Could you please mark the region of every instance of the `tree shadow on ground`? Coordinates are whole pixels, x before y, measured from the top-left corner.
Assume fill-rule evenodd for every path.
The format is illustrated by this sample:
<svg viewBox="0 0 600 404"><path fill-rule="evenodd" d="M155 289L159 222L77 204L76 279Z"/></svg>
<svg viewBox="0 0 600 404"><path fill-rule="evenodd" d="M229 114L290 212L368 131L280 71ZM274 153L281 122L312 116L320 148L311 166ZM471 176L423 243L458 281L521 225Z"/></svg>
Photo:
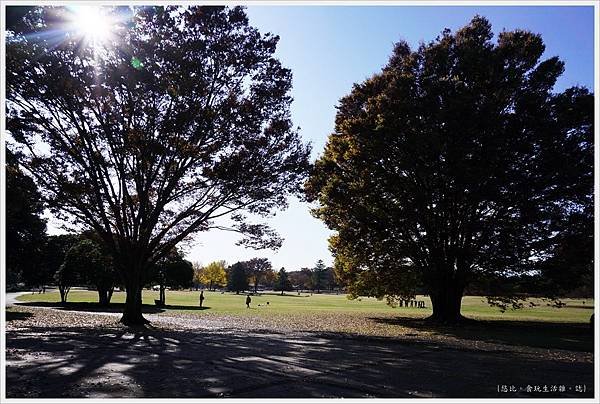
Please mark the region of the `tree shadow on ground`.
<svg viewBox="0 0 600 404"><path fill-rule="evenodd" d="M593 364L589 361L560 361L540 355L525 355L508 351L501 352L452 348L439 342L423 341L406 344L396 339L376 338L368 342L355 338L330 338L308 333L283 335L251 332L215 332L203 330L176 331L150 327L135 329L116 326L110 327L46 327L30 326L7 332L6 340L8 365L6 375L7 397L63 397L178 397L182 398L235 397L321 398L326 397L509 397L498 392L497 385L558 384L566 385L587 384L586 394L564 393L562 397L593 397ZM511 397L528 397L532 396L521 391ZM539 397L558 396L545 394Z"/></svg>
<svg viewBox="0 0 600 404"><path fill-rule="evenodd" d="M163 308L171 310L186 310L199 311L208 310L212 308L209 306L205 306L201 307L197 306L177 305L174 305L166 304Z"/></svg>
<svg viewBox="0 0 600 404"><path fill-rule="evenodd" d="M104 313L122 313L124 309L124 303L110 303L107 307L94 302L69 302L65 303L55 302L20 302L15 304L17 306L44 307L67 311L80 311ZM162 313L168 310L188 310L192 311L207 310L211 308L208 306L203 307L195 306L173 305L168 304L161 307L153 305L143 304L142 309L143 313L148 314L153 314Z"/></svg>
<svg viewBox="0 0 600 404"><path fill-rule="evenodd" d="M401 318L371 318L376 322L401 326L448 336L452 336L460 339L523 346L551 349L561 349L588 352L593 352L594 346L594 336L588 324L574 323L527 321L497 320L476 320L470 319L463 323L451 326L432 323L426 319L419 319L403 317Z"/></svg>
<svg viewBox="0 0 600 404"><path fill-rule="evenodd" d="M32 313L24 312L20 312L6 311L6 321L24 320L29 318L33 316L33 314Z"/></svg>

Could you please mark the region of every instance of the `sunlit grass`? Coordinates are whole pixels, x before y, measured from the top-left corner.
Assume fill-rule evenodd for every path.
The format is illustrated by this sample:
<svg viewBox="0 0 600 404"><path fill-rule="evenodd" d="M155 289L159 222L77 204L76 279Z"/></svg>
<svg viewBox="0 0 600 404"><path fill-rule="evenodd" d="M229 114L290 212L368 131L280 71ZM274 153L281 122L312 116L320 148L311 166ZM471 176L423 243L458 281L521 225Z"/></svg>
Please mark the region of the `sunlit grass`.
<svg viewBox="0 0 600 404"><path fill-rule="evenodd" d="M350 301L344 294L317 294L288 292L283 296L272 293L252 296L251 311L245 307L245 294L226 293L205 291L204 305L210 309L201 311L195 310L198 305L199 291L166 291L167 311L193 313L200 316L212 313L235 315L277 315L289 313L328 313L337 312L349 314L355 313L392 316L396 315L404 317L425 317L431 314L431 303L428 297L418 295L417 300L425 300L426 309L412 308L393 308L374 298L364 297ZM543 321L560 322L587 323L593 310L594 304L593 299L563 299L567 306L559 308L549 306L547 301L540 299L531 299L537 306L531 307L526 303L524 309L514 310L510 309L503 313L498 308L490 307L484 297L476 296L465 296L462 302L462 314L469 318L493 320ZM28 294L20 296L18 300L30 302L60 302L60 295L56 292L42 294ZM68 301L72 303L97 301L97 294L92 291L73 290L69 293ZM143 304L154 305L154 299L158 299L158 292L146 290L143 294ZM125 292L115 292L111 302L122 304L125 300Z"/></svg>

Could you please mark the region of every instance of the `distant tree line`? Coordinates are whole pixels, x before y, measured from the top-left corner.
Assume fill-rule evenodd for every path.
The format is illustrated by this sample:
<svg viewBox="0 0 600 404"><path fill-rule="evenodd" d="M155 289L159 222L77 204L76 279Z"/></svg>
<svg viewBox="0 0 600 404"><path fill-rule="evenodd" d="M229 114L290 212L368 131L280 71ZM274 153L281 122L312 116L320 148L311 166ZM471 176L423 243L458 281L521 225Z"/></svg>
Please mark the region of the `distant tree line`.
<svg viewBox="0 0 600 404"><path fill-rule="evenodd" d="M253 258L246 261L240 261L228 266L225 261L214 261L205 266L194 263L194 288L206 287L209 291L218 288L224 288L229 291L238 293L249 291L256 293L260 290L267 289L281 292L306 290L315 292L341 290L343 286L335 274L332 267L326 267L322 260L319 260L313 268L304 268L300 270L288 272L283 266L276 272L267 258Z"/></svg>

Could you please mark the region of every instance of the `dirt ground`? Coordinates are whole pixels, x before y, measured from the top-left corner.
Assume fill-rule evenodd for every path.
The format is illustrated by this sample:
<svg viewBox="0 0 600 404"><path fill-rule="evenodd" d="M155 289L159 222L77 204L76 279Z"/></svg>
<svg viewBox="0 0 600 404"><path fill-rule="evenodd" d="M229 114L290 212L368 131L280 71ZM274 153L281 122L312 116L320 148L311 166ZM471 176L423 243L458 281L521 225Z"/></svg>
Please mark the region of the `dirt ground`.
<svg viewBox="0 0 600 404"><path fill-rule="evenodd" d="M500 343L429 337L417 334L394 337L363 336L349 333L293 330L256 319L221 318L213 316L206 319L148 315L154 326L146 329L129 329L117 323L118 315L61 311L49 308L13 307L7 311L6 336L6 382L8 398L49 398L72 397L115 398L149 398L153 397L196 398L226 397L237 398L312 398L333 397L356 398L465 397L492 398L540 397L593 397L593 354L586 352L514 346Z"/></svg>

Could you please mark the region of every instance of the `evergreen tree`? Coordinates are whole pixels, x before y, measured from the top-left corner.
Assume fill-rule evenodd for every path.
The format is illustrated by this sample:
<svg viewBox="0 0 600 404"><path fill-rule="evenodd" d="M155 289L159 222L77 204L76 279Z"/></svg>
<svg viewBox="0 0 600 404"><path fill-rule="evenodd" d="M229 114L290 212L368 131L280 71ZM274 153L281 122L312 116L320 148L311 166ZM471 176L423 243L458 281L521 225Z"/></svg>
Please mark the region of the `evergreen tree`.
<svg viewBox="0 0 600 404"><path fill-rule="evenodd" d="M284 291L288 291L293 290L293 287L289 279L288 274L286 271L284 267L282 267L279 271L277 275L277 279L275 283L274 290L279 291L281 291L281 295L283 295Z"/></svg>

